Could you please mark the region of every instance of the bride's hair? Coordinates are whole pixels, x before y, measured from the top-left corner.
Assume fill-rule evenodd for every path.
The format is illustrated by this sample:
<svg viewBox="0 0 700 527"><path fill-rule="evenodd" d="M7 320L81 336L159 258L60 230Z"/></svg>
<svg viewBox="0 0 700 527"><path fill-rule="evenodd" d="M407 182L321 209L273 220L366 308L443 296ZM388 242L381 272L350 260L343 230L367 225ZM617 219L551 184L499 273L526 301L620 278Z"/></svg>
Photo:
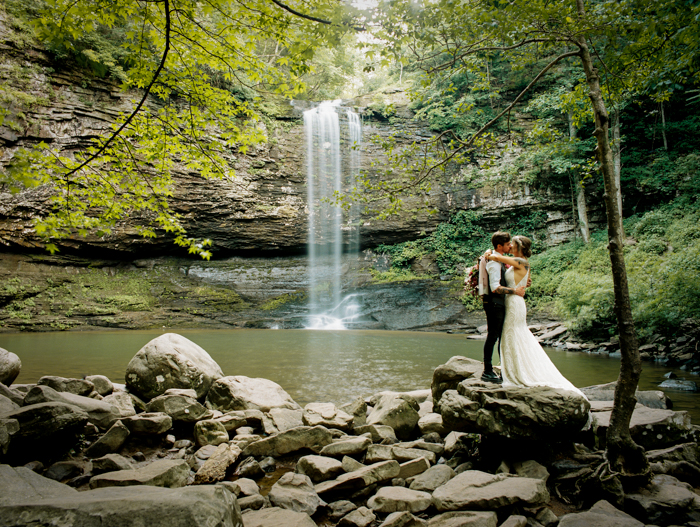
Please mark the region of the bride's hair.
<svg viewBox="0 0 700 527"><path fill-rule="evenodd" d="M521 253L524 257L529 258L532 253L531 247L532 243L530 239L524 236L517 235L512 238L511 242L516 245Z"/></svg>

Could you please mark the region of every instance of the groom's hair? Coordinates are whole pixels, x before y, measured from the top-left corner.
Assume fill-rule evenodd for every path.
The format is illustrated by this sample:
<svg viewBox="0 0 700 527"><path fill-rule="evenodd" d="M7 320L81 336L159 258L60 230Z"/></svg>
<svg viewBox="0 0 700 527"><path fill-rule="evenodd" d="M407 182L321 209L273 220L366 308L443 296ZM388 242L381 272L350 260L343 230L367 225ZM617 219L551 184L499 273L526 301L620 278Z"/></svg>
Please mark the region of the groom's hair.
<svg viewBox="0 0 700 527"><path fill-rule="evenodd" d="M498 231L493 234L491 239L494 249L499 245L503 245L511 240L511 236L508 232Z"/></svg>

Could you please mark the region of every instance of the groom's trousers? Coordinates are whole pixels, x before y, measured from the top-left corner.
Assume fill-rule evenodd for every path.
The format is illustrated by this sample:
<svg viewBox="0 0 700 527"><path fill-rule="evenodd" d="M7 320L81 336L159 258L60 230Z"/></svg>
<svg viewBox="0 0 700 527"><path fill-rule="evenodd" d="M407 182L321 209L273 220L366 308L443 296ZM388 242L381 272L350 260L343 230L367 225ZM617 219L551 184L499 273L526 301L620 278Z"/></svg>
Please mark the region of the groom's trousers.
<svg viewBox="0 0 700 527"><path fill-rule="evenodd" d="M484 299L484 310L486 314L487 324L487 337L483 347L484 360L484 372L490 372L493 370L492 359L494 345L498 340L498 351L500 357L500 339L503 327L506 312L505 305Z"/></svg>

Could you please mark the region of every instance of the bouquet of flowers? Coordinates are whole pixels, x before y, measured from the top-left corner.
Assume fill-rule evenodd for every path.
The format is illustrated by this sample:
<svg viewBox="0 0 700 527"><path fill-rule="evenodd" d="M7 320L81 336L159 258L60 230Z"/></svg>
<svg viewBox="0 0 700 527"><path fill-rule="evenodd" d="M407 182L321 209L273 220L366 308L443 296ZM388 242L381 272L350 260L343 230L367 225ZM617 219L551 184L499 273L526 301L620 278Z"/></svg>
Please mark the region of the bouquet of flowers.
<svg viewBox="0 0 700 527"><path fill-rule="evenodd" d="M477 260L477 263L471 267L468 268L466 272L465 283L465 291L469 294L475 297L479 297L479 288L478 284L479 276L479 264Z"/></svg>

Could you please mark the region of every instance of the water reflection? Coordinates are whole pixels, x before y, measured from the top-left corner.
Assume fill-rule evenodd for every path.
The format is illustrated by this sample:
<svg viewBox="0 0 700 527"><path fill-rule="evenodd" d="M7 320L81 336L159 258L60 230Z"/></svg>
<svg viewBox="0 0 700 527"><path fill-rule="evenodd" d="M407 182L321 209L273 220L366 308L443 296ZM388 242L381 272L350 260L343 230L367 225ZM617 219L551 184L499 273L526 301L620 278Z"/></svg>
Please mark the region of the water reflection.
<svg viewBox="0 0 700 527"><path fill-rule="evenodd" d="M410 390L430 387L433 369L457 354L480 360L483 342L465 339L464 335L450 335L438 333L376 331L368 330L321 331L301 330L177 330L183 335L204 348L221 367L225 375L242 375L268 378L278 383L300 404L318 401L329 401L339 404L383 390ZM124 371L129 361L140 348L163 331L116 331L0 334L0 347L17 354L24 364L16 383L32 383L45 374L73 377L103 373L116 382L124 382ZM566 377L579 387L605 383L617 380L620 360L577 352L547 350L550 358ZM677 410L689 410L694 422L700 423L699 394L666 391ZM639 389L647 390L656 389L670 369L645 362ZM681 378L694 379L687 372L672 370Z"/></svg>

